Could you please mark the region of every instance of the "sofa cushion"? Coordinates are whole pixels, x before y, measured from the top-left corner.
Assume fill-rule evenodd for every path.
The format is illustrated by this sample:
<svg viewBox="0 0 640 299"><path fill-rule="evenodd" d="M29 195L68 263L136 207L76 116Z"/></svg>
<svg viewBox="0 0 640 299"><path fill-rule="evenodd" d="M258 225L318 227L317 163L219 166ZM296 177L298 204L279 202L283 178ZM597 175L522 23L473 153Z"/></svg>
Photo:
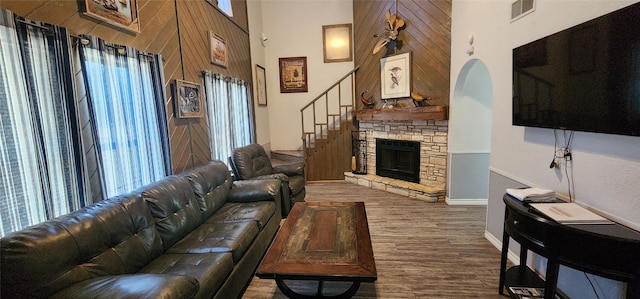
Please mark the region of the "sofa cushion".
<svg viewBox="0 0 640 299"><path fill-rule="evenodd" d="M261 202L237 203L227 203L214 215L205 221L205 223L224 223L247 222L255 222L260 231L274 214L276 210L275 203L273 202L259 201Z"/></svg>
<svg viewBox="0 0 640 299"><path fill-rule="evenodd" d="M235 181L233 183L229 195L228 202L245 202L268 201L272 201L276 202L281 200L281 188L282 184L279 179L272 179L266 178L264 179L258 179Z"/></svg>
<svg viewBox="0 0 640 299"><path fill-rule="evenodd" d="M225 203L233 181L227 165L220 161L214 160L206 164L189 170L181 174L189 180L196 195L200 209L203 214L203 219L207 219Z"/></svg>
<svg viewBox="0 0 640 299"><path fill-rule="evenodd" d="M170 247L185 236L200 224L203 220L195 194L189 181L186 177L173 175L156 182L139 190L143 199L146 201L152 216L155 220L157 229L163 241L163 246L165 250Z"/></svg>
<svg viewBox="0 0 640 299"><path fill-rule="evenodd" d="M145 202L138 195L132 194L131 195L106 200L88 207L86 211L94 214L109 233L107 248L101 248L103 252L91 259L84 267L97 274L101 274L106 267L112 267L116 266L112 258L119 262L123 266L123 271L118 270L104 271L109 274L130 273L136 272L149 262L161 254L163 250L160 236L156 229L154 220ZM87 257L93 256L92 251L96 250L95 233L87 230L87 226L77 223L80 225L65 225L68 231L74 235L77 242L83 247ZM92 235L93 238L82 244L77 236L81 234ZM126 212L121 211L119 204Z"/></svg>
<svg viewBox="0 0 640 299"><path fill-rule="evenodd" d="M49 221L15 232L4 237L1 242L1 255L2 297L47 297L81 281L103 276L131 273L135 272L162 253L162 245L160 237L155 228L155 223L142 199L134 194L131 194L105 200L85 208Z"/></svg>
<svg viewBox="0 0 640 299"><path fill-rule="evenodd" d="M195 298L211 298L212 294L215 294L225 281L228 276L232 271L234 266L231 253L225 253L182 254L164 254L149 264L139 272L144 273L158 273L180 275L188 276L196 279L199 283L200 288Z"/></svg>
<svg viewBox="0 0 640 299"><path fill-rule="evenodd" d="M250 179L259 176L267 175L273 173L273 168L269 157L263 147L257 144L251 144L246 146L234 149L232 156L230 158L232 166L236 175L242 180Z"/></svg>
<svg viewBox="0 0 640 299"><path fill-rule="evenodd" d="M237 222L235 223L204 223L184 238L167 250L167 253L204 253L227 252L232 253L234 262L239 260L259 233L258 227L252 222Z"/></svg>
<svg viewBox="0 0 640 299"><path fill-rule="evenodd" d="M177 275L153 274L132 274L128 275L107 276L91 279L80 282L54 295L52 298L93 298L97 299L128 298L193 298L198 290L198 283L195 278Z"/></svg>

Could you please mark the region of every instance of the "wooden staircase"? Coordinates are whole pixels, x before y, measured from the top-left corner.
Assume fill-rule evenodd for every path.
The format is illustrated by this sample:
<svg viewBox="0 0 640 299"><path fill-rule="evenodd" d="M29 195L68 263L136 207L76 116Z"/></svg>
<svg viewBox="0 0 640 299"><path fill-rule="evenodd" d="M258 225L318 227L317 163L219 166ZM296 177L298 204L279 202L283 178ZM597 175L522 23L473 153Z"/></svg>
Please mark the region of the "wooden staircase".
<svg viewBox="0 0 640 299"><path fill-rule="evenodd" d="M351 132L355 129L354 124L353 111L355 107L355 73L360 67L356 67L321 94L301 109L303 150L303 154L306 164L306 175L308 181L331 180L344 180L344 172L351 171L352 149Z"/></svg>

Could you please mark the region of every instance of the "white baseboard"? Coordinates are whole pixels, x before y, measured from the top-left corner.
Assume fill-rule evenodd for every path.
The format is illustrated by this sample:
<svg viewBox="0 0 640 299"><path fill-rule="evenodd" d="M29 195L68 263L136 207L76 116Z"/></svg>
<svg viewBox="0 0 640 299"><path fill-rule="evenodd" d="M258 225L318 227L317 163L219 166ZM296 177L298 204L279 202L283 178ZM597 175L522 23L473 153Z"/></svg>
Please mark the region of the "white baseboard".
<svg viewBox="0 0 640 299"><path fill-rule="evenodd" d="M501 252L502 248L502 241L496 238L491 234L487 231L485 229L484 237ZM509 250L508 253L508 259L515 265L519 265L520 261L519 260L519 255Z"/></svg>
<svg viewBox="0 0 640 299"><path fill-rule="evenodd" d="M445 202L449 205L485 205L485 207L488 203L488 199L450 199L449 197L445 197Z"/></svg>

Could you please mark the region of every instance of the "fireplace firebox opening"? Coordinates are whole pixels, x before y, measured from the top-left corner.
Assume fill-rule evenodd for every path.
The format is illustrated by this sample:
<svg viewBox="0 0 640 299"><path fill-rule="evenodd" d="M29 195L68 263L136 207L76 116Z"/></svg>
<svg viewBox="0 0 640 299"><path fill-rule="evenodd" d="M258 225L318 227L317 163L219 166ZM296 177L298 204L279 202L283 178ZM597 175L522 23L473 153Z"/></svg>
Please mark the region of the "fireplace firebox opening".
<svg viewBox="0 0 640 299"><path fill-rule="evenodd" d="M420 142L400 140L382 139L378 138L376 141L376 175L386 177L417 183L419 183L420 165Z"/></svg>

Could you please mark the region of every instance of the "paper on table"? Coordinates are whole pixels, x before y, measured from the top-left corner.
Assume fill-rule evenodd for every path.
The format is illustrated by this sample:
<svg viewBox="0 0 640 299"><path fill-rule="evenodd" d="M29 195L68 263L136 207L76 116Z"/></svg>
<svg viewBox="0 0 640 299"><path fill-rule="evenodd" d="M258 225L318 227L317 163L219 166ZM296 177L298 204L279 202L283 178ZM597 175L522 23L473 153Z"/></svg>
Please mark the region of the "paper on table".
<svg viewBox="0 0 640 299"><path fill-rule="evenodd" d="M581 206L575 203L535 203L530 205L537 210L543 213L559 223L568 224L611 224L614 223L610 220L592 212Z"/></svg>

